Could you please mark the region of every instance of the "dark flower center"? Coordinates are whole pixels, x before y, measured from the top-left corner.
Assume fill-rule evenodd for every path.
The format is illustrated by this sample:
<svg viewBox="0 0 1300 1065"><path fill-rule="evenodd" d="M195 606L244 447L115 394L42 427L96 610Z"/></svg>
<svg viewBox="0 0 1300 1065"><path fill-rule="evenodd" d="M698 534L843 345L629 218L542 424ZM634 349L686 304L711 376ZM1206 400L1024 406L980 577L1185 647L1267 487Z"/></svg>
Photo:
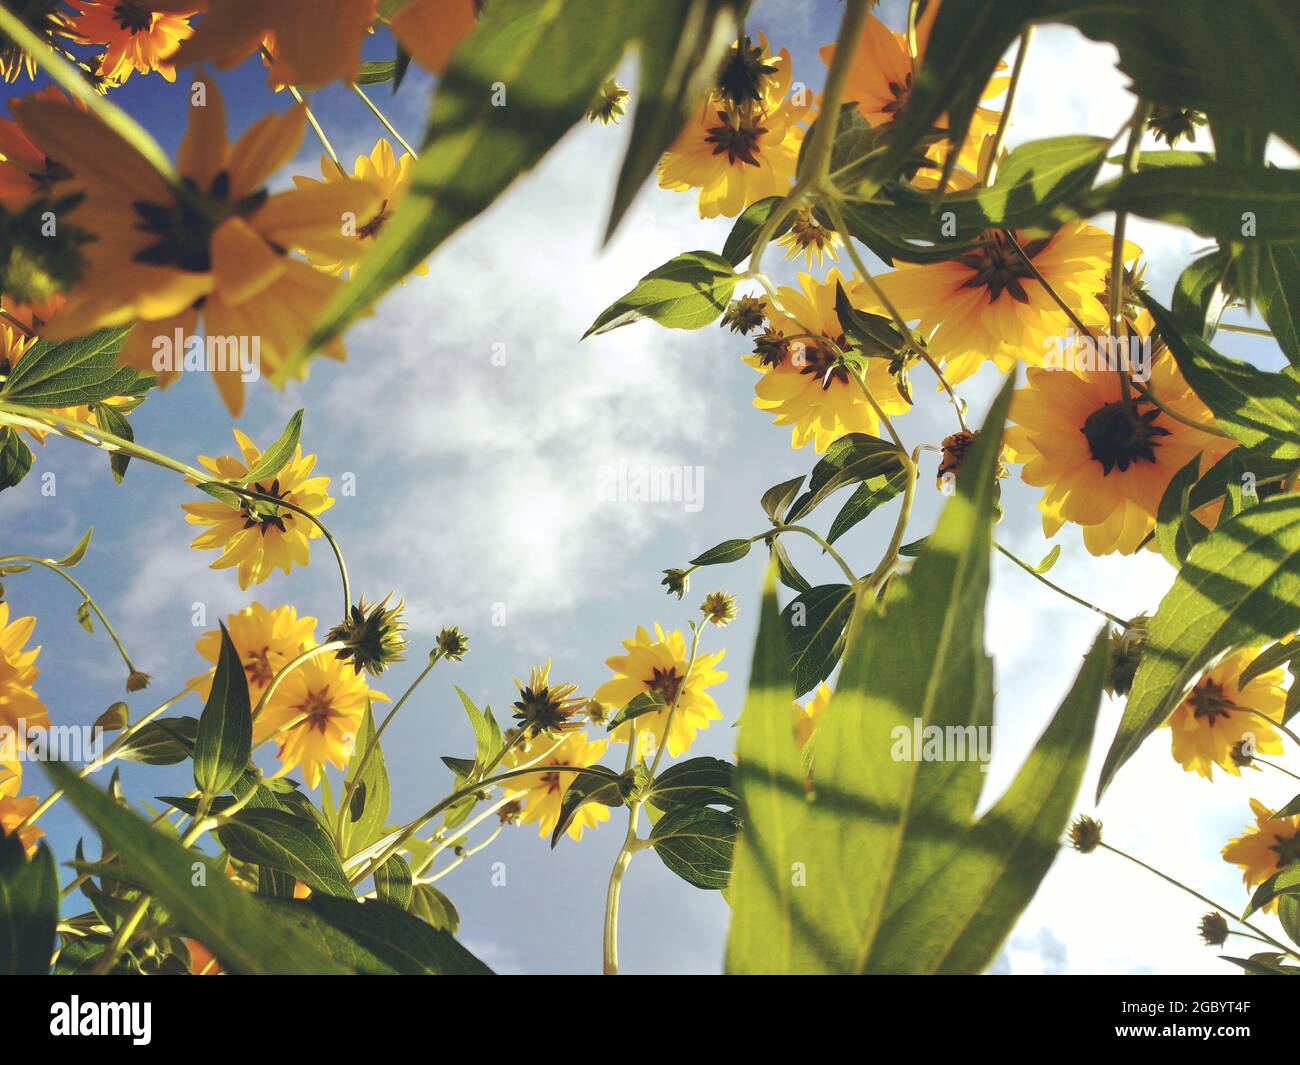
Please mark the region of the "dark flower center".
<svg viewBox="0 0 1300 1065"><path fill-rule="evenodd" d="M367 239L375 237L383 227L389 216L387 211L388 201L383 200L376 215L361 227L357 234L360 239Z"/></svg>
<svg viewBox="0 0 1300 1065"><path fill-rule="evenodd" d="M1237 709L1236 705L1226 697L1221 686L1212 681L1206 680L1196 687L1189 696L1195 719L1207 721L1212 729L1219 717L1228 718L1233 710Z"/></svg>
<svg viewBox="0 0 1300 1065"><path fill-rule="evenodd" d="M1002 234L991 234L979 249L955 259L975 272L960 288L988 287L989 303L995 302L1005 289L1018 303L1029 304L1029 298L1020 279L1033 276L1033 271ZM1046 247L1051 238L1041 238L1023 243L1022 248L1026 257L1031 260Z"/></svg>
<svg viewBox="0 0 1300 1065"><path fill-rule="evenodd" d="M1161 411L1154 407L1145 412L1140 412L1141 400L1128 405L1117 401L1106 405L1089 415L1081 430L1087 440L1093 459L1102 465L1103 473L1109 475L1116 467L1121 472L1126 472L1131 464L1140 459L1155 464L1155 449L1159 437L1170 435L1168 430L1154 424Z"/></svg>
<svg viewBox="0 0 1300 1065"><path fill-rule="evenodd" d="M891 82L887 85L893 98L879 109L884 113L892 115L890 121L896 121L899 115L906 104L913 86L913 77L910 72L906 75L903 83Z"/></svg>
<svg viewBox="0 0 1300 1065"><path fill-rule="evenodd" d="M329 696L329 687L327 686L319 691L310 692L306 700L298 709L303 714L307 716L306 726L325 732L328 721L333 714L332 703Z"/></svg>
<svg viewBox="0 0 1300 1065"><path fill-rule="evenodd" d="M729 119L726 111L718 111L717 115L721 125L709 129L706 142L714 145L713 154L718 155L727 152L729 163L734 165L738 159L745 164L759 166L755 153L759 145L760 138L768 132L766 128L759 126L755 122L737 115Z"/></svg>
<svg viewBox="0 0 1300 1065"><path fill-rule="evenodd" d="M654 669L652 678L644 682L649 690L658 694L667 706L672 706L677 698L683 680L674 667L667 670Z"/></svg>
<svg viewBox="0 0 1300 1065"><path fill-rule="evenodd" d="M161 204L148 201L137 201L132 204L138 218L135 229L156 237L156 241L137 252L136 261L163 266L172 266L184 271L204 273L212 269L210 247L213 232L220 223L233 216L247 217L263 205L268 195L265 189L259 190L234 203L230 202L230 174L223 169L214 178L206 193L201 193L191 178L183 178L185 192L170 203ZM286 250L276 248L277 253L284 254Z"/></svg>
<svg viewBox="0 0 1300 1065"><path fill-rule="evenodd" d="M1300 861L1300 832L1289 837L1275 836L1276 843L1269 849L1278 853L1277 868L1284 868Z"/></svg>
<svg viewBox="0 0 1300 1065"><path fill-rule="evenodd" d="M845 384L849 384L849 372L833 353L830 347L814 341L805 342L802 356L796 359L796 364L801 364L800 373L814 375L820 377L823 390L829 389L833 381ZM842 349L846 340L842 335L837 338L829 338Z"/></svg>
<svg viewBox="0 0 1300 1065"><path fill-rule="evenodd" d="M250 500L244 503L241 509L245 517L245 529L257 526L264 537L272 527L283 533L287 532L285 522L292 520L294 516L293 512L277 508L271 513L260 513L253 508L254 501ZM263 484L253 484L253 489L265 495L273 496L278 500L286 499L287 491L282 491L277 477L269 487ZM268 501L259 499L257 502L267 505Z"/></svg>
<svg viewBox="0 0 1300 1065"><path fill-rule="evenodd" d="M152 23L152 10L135 0L125 0L116 5L113 12L114 19L121 28L134 34L150 30Z"/></svg>
<svg viewBox="0 0 1300 1065"><path fill-rule="evenodd" d="M259 651L250 653L250 661L245 664L245 671L250 681L265 686L270 682L274 674L269 662L269 647L264 647Z"/></svg>
<svg viewBox="0 0 1300 1065"><path fill-rule="evenodd" d="M762 46L751 45L751 39L745 36L731 49L718 77L718 87L724 96L738 106L745 106L757 102L761 99L764 80L777 72L777 67L764 61Z"/></svg>

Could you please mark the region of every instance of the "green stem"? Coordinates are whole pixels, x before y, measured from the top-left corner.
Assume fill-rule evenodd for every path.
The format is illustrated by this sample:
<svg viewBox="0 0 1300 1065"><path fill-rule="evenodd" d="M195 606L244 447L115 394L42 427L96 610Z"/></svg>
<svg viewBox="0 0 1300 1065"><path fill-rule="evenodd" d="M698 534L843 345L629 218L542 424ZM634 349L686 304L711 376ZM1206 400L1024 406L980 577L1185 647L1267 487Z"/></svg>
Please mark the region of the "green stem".
<svg viewBox="0 0 1300 1065"><path fill-rule="evenodd" d="M618 947L617 938L619 907L622 882L639 841L637 833L640 803L631 803L629 807L628 829L621 848L615 860L608 883L603 928L603 974L609 976L618 975Z"/></svg>
<svg viewBox="0 0 1300 1065"><path fill-rule="evenodd" d="M1124 250L1127 215L1127 211L1117 210L1115 215L1108 310L1111 336L1116 339L1119 335L1124 289ZM1128 141L1122 163L1121 178L1130 174L1136 170L1142 137L1152 106L1147 100L1139 98L1135 107ZM1126 407L1132 406L1131 385L1128 371L1123 367L1118 365L1117 370L1120 376L1123 401Z"/></svg>
<svg viewBox="0 0 1300 1065"><path fill-rule="evenodd" d="M400 145L412 158L418 160L418 155L412 147L401 135L390 121L363 90L360 86L355 83L351 86L353 90Z"/></svg>
<svg viewBox="0 0 1300 1065"><path fill-rule="evenodd" d="M819 545L825 553L835 561L851 584L856 582L857 578L854 572L847 562L826 539L810 528L800 525L790 525L780 524L769 530L750 538L751 543L761 540L769 540L773 535L788 532L795 532L807 536Z"/></svg>
<svg viewBox="0 0 1300 1065"><path fill-rule="evenodd" d="M994 547L1002 554L1041 583L1062 596L1103 616L1124 630L1129 629L1129 623L1123 619L1066 590L1048 579L1033 567L1015 555L999 543L995 543Z"/></svg>
<svg viewBox="0 0 1300 1065"><path fill-rule="evenodd" d="M919 446L909 458L906 454L900 456L906 464L907 480L904 490L901 508L886 553L876 568L863 584L864 597L874 593L892 570L897 561L914 502L919 473Z"/></svg>
<svg viewBox="0 0 1300 1065"><path fill-rule="evenodd" d="M1257 762L1273 769L1293 779L1300 780L1300 775L1297 774L1276 763L1271 762L1258 756L1252 756L1252 762Z"/></svg>
<svg viewBox="0 0 1300 1065"><path fill-rule="evenodd" d="M1028 49L1033 35L1034 27L1031 25L1026 27L1021 35L1010 78L1003 107L990 149L984 174L981 177L982 184L987 187L994 182L998 163L998 155L1004 140Z"/></svg>
<svg viewBox="0 0 1300 1065"><path fill-rule="evenodd" d="M333 641L308 648L293 658L275 674L252 711L252 719L256 720L289 673L305 662L319 655L339 650L347 646L343 641Z"/></svg>
<svg viewBox="0 0 1300 1065"><path fill-rule="evenodd" d="M1238 325L1234 325L1220 322L1217 328L1221 331L1230 332L1254 336L1270 338L1274 337L1273 333L1267 329Z"/></svg>

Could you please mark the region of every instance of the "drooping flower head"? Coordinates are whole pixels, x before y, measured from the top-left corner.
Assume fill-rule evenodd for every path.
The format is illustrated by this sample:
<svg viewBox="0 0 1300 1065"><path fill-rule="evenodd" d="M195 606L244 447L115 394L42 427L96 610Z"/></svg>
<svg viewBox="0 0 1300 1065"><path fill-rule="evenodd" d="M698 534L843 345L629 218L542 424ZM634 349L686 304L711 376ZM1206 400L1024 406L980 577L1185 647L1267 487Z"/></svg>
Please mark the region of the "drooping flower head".
<svg viewBox="0 0 1300 1065"><path fill-rule="evenodd" d="M180 184L174 187L124 139L87 112L50 99L16 101L14 115L39 150L73 172L68 187L82 196L66 222L94 236L83 247L83 274L64 307L45 328L50 339L67 339L101 328L133 324L119 356L123 363L156 375L164 386L175 379L197 341L224 402L234 415L242 410L245 380L253 368L266 377L302 346L338 282L288 254L292 247L316 257L342 259L354 249L356 239L345 235L342 219L369 217L378 203L373 187L353 179L270 195L264 183L298 153L306 120L301 108L260 118L232 145L226 142L224 108L215 84L199 80L190 90L190 122L179 153ZM345 357L341 344L324 349L331 357ZM207 340L195 337L201 317ZM170 360L157 360L171 348Z"/></svg>
<svg viewBox="0 0 1300 1065"><path fill-rule="evenodd" d="M630 742L636 734L639 756L665 742L669 754L675 757L687 750L698 732L724 716L707 689L721 683L728 675L716 668L726 651L698 655L688 674L688 653L685 638L680 630L667 632L657 623L652 637L644 627L638 627L634 639L622 641L627 654L613 656L605 662L617 675L595 691L594 698L608 707L622 709L643 692L654 693L664 702L664 709L646 713L613 729L612 738L617 742ZM676 703L669 728L670 709Z"/></svg>
<svg viewBox="0 0 1300 1065"><path fill-rule="evenodd" d="M659 164L659 186L680 191L698 188L700 217L734 216L756 200L786 193L792 183L804 130L800 124L810 105L786 98L791 82L790 56L785 49L775 56L768 54L765 43L755 46L746 38L732 46L731 60L723 66L724 78L741 51L750 57L745 77L736 76L710 93L692 115Z"/></svg>
<svg viewBox="0 0 1300 1065"><path fill-rule="evenodd" d="M763 303L770 327L760 339L755 354L744 360L763 375L755 386L755 406L774 415L774 424L792 426L791 446L798 450L813 441L816 452L824 452L836 438L853 431L877 435L880 420L848 368L839 362L834 350L816 339L822 336L843 350L847 344L835 307L837 283L852 293L854 286L833 269L823 283L806 274L799 274L800 289L778 288L779 308L769 299ZM867 387L886 414L901 414L909 409L890 376L888 359L867 359Z"/></svg>
<svg viewBox="0 0 1300 1065"><path fill-rule="evenodd" d="M573 730L557 741L544 736L527 743L516 743L503 760L503 769L536 768L537 772L510 778L503 783L507 792L523 792L518 800L523 806L519 823L538 823L540 837L549 837L558 823L564 795L578 777L578 773L558 771L555 766L589 767L597 763L608 747L608 740L590 740L584 732ZM579 808L566 831L573 840L581 840L585 829L593 828L610 817L609 808L596 802L587 802Z"/></svg>
<svg viewBox="0 0 1300 1065"><path fill-rule="evenodd" d="M533 737L570 732L582 726L574 717L586 702L583 698L575 695L578 686L571 683L552 684L549 677L551 665L549 661L544 666L532 668L527 684L516 679L520 697L513 705L516 725Z"/></svg>
<svg viewBox="0 0 1300 1065"><path fill-rule="evenodd" d="M315 790L327 763L342 769L351 757L369 701L388 701L386 696L369 688L365 678L346 663L322 654L290 671L254 722L254 744L274 738L277 743L282 775L300 767L307 786Z"/></svg>
<svg viewBox="0 0 1300 1065"><path fill-rule="evenodd" d="M1165 723L1172 733L1172 755L1185 769L1212 780L1214 765L1235 776L1240 776L1239 760L1234 755L1239 745L1246 739L1250 754L1279 754L1283 749L1281 737L1270 722L1281 722L1287 695L1280 686L1286 675L1281 666L1254 677L1244 685L1240 684L1240 674L1254 659L1262 648L1245 648L1228 655L1217 665L1202 676Z"/></svg>
<svg viewBox="0 0 1300 1065"><path fill-rule="evenodd" d="M322 535L314 523L295 511L260 500L246 500L238 507L219 501L181 504L189 523L209 527L190 543L195 550L221 550L222 554L210 567L215 569L236 567L241 589L266 580L277 567L287 574L294 565L308 565L310 553L309 541ZM327 491L329 477L311 477L317 456L303 454L299 445L292 460L273 477L248 487L319 515L335 504ZM242 456L199 457L199 463L213 474L214 481L239 479L261 459L261 452L243 432L233 431Z"/></svg>
<svg viewBox="0 0 1300 1065"><path fill-rule="evenodd" d="M787 250L786 260L794 260L803 255L809 270L821 268L826 257L834 261L838 259L837 249L843 245L843 239L836 231L822 224L809 207L801 207L795 213L788 232L777 241Z"/></svg>
<svg viewBox="0 0 1300 1065"><path fill-rule="evenodd" d="M245 671L251 706L256 706L275 675L302 652L315 644L316 618L307 616L299 617L295 608L287 604L269 610L258 601L226 617L227 630ZM196 643L197 651L215 667L220 655L221 635L219 629L204 633ZM206 699L212 683L213 671L209 671L189 680L189 686Z"/></svg>
<svg viewBox="0 0 1300 1065"><path fill-rule="evenodd" d="M1224 847L1222 854L1225 860L1242 868L1244 882L1249 889L1253 889L1274 874L1300 862L1300 815L1282 818L1273 818L1271 809L1257 799L1250 799L1251 807L1256 819L1255 824L1246 827L1241 834ZM1265 907L1270 910L1276 910L1276 899Z"/></svg>
<svg viewBox="0 0 1300 1065"><path fill-rule="evenodd" d="M1234 442L1179 422L1134 393L1125 405L1118 371L1099 368L1082 372L1030 367L1026 387L1015 392L1005 439L1010 461L1024 464L1020 475L1029 484L1046 489L1040 507L1045 535L1051 537L1068 521L1081 525L1086 548L1094 555L1135 552L1153 530L1159 503L1173 476L1199 452L1203 472L1230 450ZM1213 426L1213 416L1184 380L1167 351L1154 357L1148 386L1164 405L1197 423Z"/></svg>
<svg viewBox="0 0 1300 1065"><path fill-rule="evenodd" d="M0 120L0 205L12 211L19 211L43 196L56 202L67 188L66 183L73 174L67 167L38 148L17 118ZM17 114L24 100L45 100L69 106L74 106L60 89L50 85L26 97L8 101L10 113Z"/></svg>
<svg viewBox="0 0 1300 1065"><path fill-rule="evenodd" d="M97 74L115 84L124 83L134 71L145 75L155 70L171 83L176 79L175 67L171 62L181 42L194 34L188 19L199 10L200 4L196 3L175 13L164 13L153 9L149 0L68 0L77 13L69 18L68 37L81 44L107 46L98 61Z"/></svg>

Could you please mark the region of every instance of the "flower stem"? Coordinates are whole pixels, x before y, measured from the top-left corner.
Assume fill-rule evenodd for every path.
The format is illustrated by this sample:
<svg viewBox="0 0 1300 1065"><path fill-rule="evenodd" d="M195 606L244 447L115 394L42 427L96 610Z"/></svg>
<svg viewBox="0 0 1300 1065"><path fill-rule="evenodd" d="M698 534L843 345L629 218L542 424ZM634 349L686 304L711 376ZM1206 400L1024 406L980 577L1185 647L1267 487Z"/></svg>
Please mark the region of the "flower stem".
<svg viewBox="0 0 1300 1065"><path fill-rule="evenodd" d="M1062 596L1103 616L1124 630L1129 629L1129 623L1123 619L1066 590L1048 579L1034 568L1000 544L995 542L994 546L1002 554L1043 584Z"/></svg>
<svg viewBox="0 0 1300 1065"><path fill-rule="evenodd" d="M603 974L609 976L618 975L618 948L617 939L619 906L623 879L639 841L637 833L640 803L631 803L629 807L628 829L622 846L613 865L607 890L603 929Z"/></svg>
<svg viewBox="0 0 1300 1065"><path fill-rule="evenodd" d="M847 562L825 538L811 529L801 525L786 525L782 524L755 536L750 538L751 543L761 540L769 540L773 535L788 532L796 532L807 536L819 545L825 553L831 557L841 569L851 584L856 582L857 578L854 572Z"/></svg>
<svg viewBox="0 0 1300 1065"><path fill-rule="evenodd" d="M1017 52L1014 60L1003 108L990 148L984 174L981 176L983 185L988 186L994 182L998 163L998 155L1003 144L1028 49L1033 35L1034 27L1031 25L1026 27L1020 37Z"/></svg>
<svg viewBox="0 0 1300 1065"><path fill-rule="evenodd" d="M1115 215L1108 310L1111 336L1116 339L1119 335L1123 302L1124 278L1124 250L1127 212L1123 210L1117 210ZM1151 109L1150 101L1139 98L1134 111L1128 141L1122 163L1121 178L1131 174L1137 167L1141 140ZM1123 400L1126 407L1132 403L1130 378L1127 371L1120 365L1117 369L1120 376Z"/></svg>
<svg viewBox="0 0 1300 1065"><path fill-rule="evenodd" d="M412 158L418 160L418 154L402 136L382 111L378 108L360 86L355 83L351 86L353 90L400 145Z"/></svg>
<svg viewBox="0 0 1300 1065"><path fill-rule="evenodd" d="M293 658L275 674L252 711L252 717L255 722L289 673L305 662L320 655L342 649L347 645L342 641L333 641L308 648Z"/></svg>

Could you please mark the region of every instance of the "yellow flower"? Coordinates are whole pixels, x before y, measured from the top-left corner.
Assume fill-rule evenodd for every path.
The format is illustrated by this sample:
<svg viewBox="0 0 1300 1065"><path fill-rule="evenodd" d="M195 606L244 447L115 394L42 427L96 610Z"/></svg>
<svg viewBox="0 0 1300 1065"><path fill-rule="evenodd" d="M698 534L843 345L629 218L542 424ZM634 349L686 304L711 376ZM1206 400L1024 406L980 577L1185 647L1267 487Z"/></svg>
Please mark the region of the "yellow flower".
<svg viewBox="0 0 1300 1065"><path fill-rule="evenodd" d="M1287 693L1280 687L1286 672L1280 667L1259 675L1243 686L1237 685L1241 674L1263 648L1244 648L1229 655L1200 679L1164 724L1172 731L1172 755L1187 770L1212 780L1214 764L1238 777L1241 773L1232 756L1235 748L1245 739L1251 738L1250 753L1277 754L1283 751L1281 738L1271 725L1269 720L1281 722Z"/></svg>
<svg viewBox="0 0 1300 1065"><path fill-rule="evenodd" d="M1008 372L1020 358L1030 365L1042 365L1049 338L1065 337L1073 331L1072 323L1001 233L991 230L977 250L953 260L930 264L899 263L896 270L878 277L878 283L906 320L916 320L933 356L944 361L949 381L960 382L975 373L986 359L994 362L1002 373ZM1032 239L1018 232L1017 242L1044 278L1086 325L1104 328L1108 318L1096 294L1104 289L1112 253L1113 236L1084 222L1066 224L1049 237ZM1125 262L1132 262L1141 252L1135 245L1125 243Z"/></svg>
<svg viewBox="0 0 1300 1065"><path fill-rule="evenodd" d="M320 530L304 516L286 508L276 508L274 515L258 511L266 503L250 501L239 507L215 501L182 504L189 523L211 527L191 541L195 550L221 549L222 553L210 568L237 567L240 588L265 581L278 566L287 575L294 565L309 564L309 540L322 536ZM274 478L249 487L295 505L316 516L333 506L335 500L327 494L328 477L310 477L316 461L316 455L303 456L300 445L293 458ZM240 478L260 460L261 452L244 433L233 430L243 459L228 455L214 458L199 456L199 462L218 481Z"/></svg>
<svg viewBox="0 0 1300 1065"><path fill-rule="evenodd" d="M108 47L99 58L97 74L117 84L125 83L133 71L142 74L157 70L169 83L176 80L175 68L170 61L182 41L194 34L188 19L200 9L198 3L172 15L154 11L148 0L69 0L70 5L78 12L69 19L69 37L80 44L101 44Z"/></svg>
<svg viewBox="0 0 1300 1065"><path fill-rule="evenodd" d="M766 197L785 194L792 183L804 130L798 123L806 116L809 107L784 98L792 81L789 52L783 49L776 57L763 54L764 69L771 67L774 73L761 79L757 92L758 99L747 106L738 106L719 91L712 92L689 117L685 126L659 164L659 183L662 188L680 191L699 188L699 213L702 218L737 215L748 205Z"/></svg>
<svg viewBox="0 0 1300 1065"><path fill-rule="evenodd" d="M11 835L37 809L38 801L36 796L19 797L22 780L21 762L16 761L2 761L0 765L0 834ZM18 833L19 840L29 858L35 853L37 840L44 834L38 826L28 826Z"/></svg>
<svg viewBox="0 0 1300 1065"><path fill-rule="evenodd" d="M316 645L315 629L317 621L314 617L299 617L293 606L285 605L269 610L257 601L236 613L228 615L226 624L231 640L245 669L251 706L255 707L273 678L288 663L309 647ZM200 655L215 666L219 659L222 635L218 629L205 633L195 644ZM211 670L191 679L188 685L206 699L211 687L213 674Z"/></svg>
<svg viewBox="0 0 1300 1065"><path fill-rule="evenodd" d="M856 104L863 117L872 128L886 125L896 120L905 108L917 74L922 68L932 25L940 7L940 0L933 0L926 7L916 27L917 58L910 56L905 35L892 31L876 17L870 16L863 28L845 86L843 100ZM957 163L973 174L978 170L980 151L985 137L995 132L1000 118L998 111L976 107L967 136L960 147ZM949 147L946 141L940 141L927 150L927 157L936 163L938 169L931 172L922 171L915 180L916 186L933 188L937 184ZM1009 78L997 77L990 80L981 94L981 100L993 100L1006 90ZM834 59L836 44L830 44L820 50L821 57L829 66ZM935 122L937 128L947 130L948 120L946 113ZM1006 64L999 62L998 69L1004 69Z"/></svg>
<svg viewBox="0 0 1300 1065"><path fill-rule="evenodd" d="M1021 474L1026 483L1047 489L1040 505L1045 536L1053 537L1066 521L1081 525L1085 544L1091 554L1134 553L1154 528L1159 502L1172 477L1199 451L1203 472L1234 446L1232 441L1200 431L1174 419L1134 394L1130 415L1124 412L1119 374L1110 368L1082 371L1029 368L1026 387L1015 392L1009 418L1017 424L1007 429L1005 440L1010 461L1024 464ZM1172 357L1165 351L1154 356L1148 388L1172 410L1207 426L1213 424L1213 416L1182 378Z"/></svg>
<svg viewBox="0 0 1300 1065"><path fill-rule="evenodd" d="M288 256L286 248L299 248L314 256L344 258L356 242L344 234L341 219L369 217L377 204L376 193L367 183L349 180L269 195L264 185L271 174L297 154L306 120L302 108L260 118L232 146L226 142L224 109L215 85L206 81L204 105L194 106L179 155L182 189L173 188L127 142L88 113L52 100L32 99L14 104L15 115L39 149L74 172L69 187L83 196L65 220L95 236L83 249L83 274L66 305L45 328L50 339L66 339L101 328L135 323L119 355L122 363L157 375L164 386L174 380L204 318L206 363L231 414L242 411L246 367L232 354L241 345L257 355L257 369L266 377L305 342L314 323L339 282ZM331 344L325 352L339 359L346 353L340 344ZM183 350L176 350L174 337L183 339ZM171 361L156 362L171 349Z"/></svg>
<svg viewBox="0 0 1300 1065"><path fill-rule="evenodd" d="M58 161L49 157L35 145L20 121L16 119L0 119L0 205L17 212L42 195L57 198L60 185L71 177L71 172ZM22 99L27 100L41 99L71 106L67 96L55 86L48 86ZM10 100L9 111L14 114L23 100Z"/></svg>
<svg viewBox="0 0 1300 1065"><path fill-rule="evenodd" d="M9 603L0 602L0 726L19 732L24 727L28 730L50 727L47 708L38 698L33 686L39 675L36 662L41 650L39 646L29 649L24 647L34 632L36 620L30 616L9 621Z"/></svg>
<svg viewBox="0 0 1300 1065"><path fill-rule="evenodd" d="M381 137L368 155L358 156L354 166L354 177L372 187L379 205L372 214L364 218L358 218L348 256L341 258L309 257L316 268L336 275L357 264L369 250L385 223L393 214L409 187L414 160L408 153L397 159L389 142ZM345 180L329 156L322 156L320 160L321 173L326 184L335 183ZM296 188L307 189L320 186L322 182L302 175L293 177ZM426 264L420 264L412 272L423 277L429 272Z"/></svg>
<svg viewBox="0 0 1300 1065"><path fill-rule="evenodd" d="M1248 827L1222 850L1224 860L1242 867L1244 884L1251 890L1279 871L1300 861L1300 815L1273 820L1271 810L1258 800L1251 798L1251 805L1257 824ZM1267 910L1276 910L1275 900L1268 904Z"/></svg>
<svg viewBox="0 0 1300 1065"><path fill-rule="evenodd" d="M687 750L698 732L724 716L707 690L726 679L727 674L715 668L725 655L725 651L698 656L687 677L688 654L685 640L680 630L666 632L656 623L653 639L644 627L638 627L634 640L622 641L627 654L609 658L606 663L617 675L594 692L594 698L606 706L622 709L642 692L652 692L663 698L665 709L644 714L615 728L611 737L617 742L630 742L634 733L637 737L637 755L643 755L665 741L664 733L669 723L670 709L676 699L676 710L671 715L671 727L666 739L668 753L675 757Z"/></svg>
<svg viewBox="0 0 1300 1065"><path fill-rule="evenodd" d="M388 701L386 696L370 689L365 679L348 664L329 655L321 655L302 664L287 674L274 695L254 721L254 745L275 737L279 745L280 776L300 766L305 782L310 789L317 788L326 762L343 769L353 753L353 748L369 701Z"/></svg>
<svg viewBox="0 0 1300 1065"><path fill-rule="evenodd" d="M853 431L877 435L880 420L846 367L834 366L834 352L801 334L826 337L843 349L844 333L835 310L837 283L853 296L853 282L846 281L838 270L832 270L824 283L806 274L799 274L800 290L782 287L777 292L784 314L768 300L763 301L770 328L762 339L769 347L744 360L763 375L755 386L755 406L774 414L774 425L792 425L792 448L800 449L813 440L816 452L824 452L836 438ZM867 386L886 414L899 414L908 410L908 404L898 392L889 373L889 359L871 358L867 360Z"/></svg>
<svg viewBox="0 0 1300 1065"><path fill-rule="evenodd" d="M392 30L403 50L422 66L436 74L442 74L454 49L476 26L478 0L410 0L389 20Z"/></svg>
<svg viewBox="0 0 1300 1065"><path fill-rule="evenodd" d="M796 701L793 704L795 734L798 743L801 748L806 746L820 724L823 715L831 700L833 692L828 683L822 682L818 687L813 697L805 706Z"/></svg>
<svg viewBox="0 0 1300 1065"><path fill-rule="evenodd" d="M503 784L509 792L523 792L521 799L525 807L520 818L521 823L538 823L540 837L548 837L557 825L564 796L579 774L571 772L559 772L552 768L561 765L587 767L596 764L608 748L608 740L589 740L584 732L569 732L559 743L545 737L532 740L530 745L516 744L503 760L505 770L524 768L536 764L539 772L509 779ZM585 828L593 828L610 817L609 808L594 802L588 802L578 810L566 832L573 840L581 840Z"/></svg>
<svg viewBox="0 0 1300 1065"><path fill-rule="evenodd" d="M276 85L319 86L338 79L353 82L360 72L362 43L376 16L376 0L273 0L269 3L246 0L204 0L205 15L174 59L179 66L211 63L224 70L238 65L266 45L273 56L269 79ZM153 9L175 13L194 5L186 0L150 0Z"/></svg>
<svg viewBox="0 0 1300 1065"><path fill-rule="evenodd" d="M786 260L795 260L801 255L805 256L808 269L821 269L825 256L834 261L838 259L837 249L844 243L837 232L821 224L815 217L811 209L804 207L797 210L787 233L779 239L778 243L787 249Z"/></svg>

